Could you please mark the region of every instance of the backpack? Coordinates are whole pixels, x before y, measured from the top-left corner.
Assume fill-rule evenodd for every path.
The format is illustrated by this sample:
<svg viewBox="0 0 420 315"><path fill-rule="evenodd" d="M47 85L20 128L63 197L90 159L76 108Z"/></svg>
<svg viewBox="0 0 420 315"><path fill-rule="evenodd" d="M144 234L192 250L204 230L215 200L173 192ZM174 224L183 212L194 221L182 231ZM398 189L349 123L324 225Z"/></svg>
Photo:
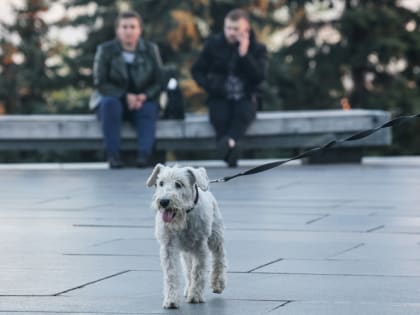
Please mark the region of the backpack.
<svg viewBox="0 0 420 315"><path fill-rule="evenodd" d="M152 50L158 65L160 69L161 83L161 88L162 90L159 102L163 112L162 119L185 119L184 100L183 95L181 90L179 86L179 82L176 69L174 66L165 66L163 65L158 46L156 44L152 44Z"/></svg>

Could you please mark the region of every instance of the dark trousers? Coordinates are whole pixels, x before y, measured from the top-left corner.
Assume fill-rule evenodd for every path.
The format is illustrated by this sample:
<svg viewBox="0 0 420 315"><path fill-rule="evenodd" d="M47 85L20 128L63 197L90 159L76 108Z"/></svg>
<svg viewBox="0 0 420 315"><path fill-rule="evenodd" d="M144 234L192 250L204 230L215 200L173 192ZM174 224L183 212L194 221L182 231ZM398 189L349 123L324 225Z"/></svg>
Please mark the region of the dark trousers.
<svg viewBox="0 0 420 315"><path fill-rule="evenodd" d="M117 97L103 96L100 101L97 113L100 121L101 121L104 140L105 150L108 155L118 155L120 150L120 133L122 121L127 120L133 125L136 131L137 135L138 151L150 156L152 151L155 140L156 122L158 118L159 106L154 102L146 101L143 105L140 110L129 110L127 104Z"/></svg>
<svg viewBox="0 0 420 315"><path fill-rule="evenodd" d="M245 98L238 101L233 101L222 99L209 99L208 101L210 121L214 128L216 133L216 139L218 140L226 136L235 140L238 141L242 139L247 129L256 116L256 105L249 99Z"/></svg>

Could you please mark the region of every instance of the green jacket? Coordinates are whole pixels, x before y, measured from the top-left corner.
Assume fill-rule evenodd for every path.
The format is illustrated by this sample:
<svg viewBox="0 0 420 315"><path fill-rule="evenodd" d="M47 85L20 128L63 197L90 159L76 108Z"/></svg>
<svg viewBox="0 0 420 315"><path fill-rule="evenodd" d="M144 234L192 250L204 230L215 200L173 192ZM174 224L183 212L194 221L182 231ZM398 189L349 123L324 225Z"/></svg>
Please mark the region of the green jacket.
<svg viewBox="0 0 420 315"><path fill-rule="evenodd" d="M106 42L98 46L94 59L93 74L94 84L95 90L93 94L89 105L91 109L95 109L99 102L101 96L113 96L120 97L125 94L128 86L128 75L126 65L122 55L122 48L120 42L116 39ZM135 58L131 68L131 73L135 86L139 93L145 93L148 100L157 101L161 91L161 87L160 68L161 62L156 44L140 38L135 54Z"/></svg>

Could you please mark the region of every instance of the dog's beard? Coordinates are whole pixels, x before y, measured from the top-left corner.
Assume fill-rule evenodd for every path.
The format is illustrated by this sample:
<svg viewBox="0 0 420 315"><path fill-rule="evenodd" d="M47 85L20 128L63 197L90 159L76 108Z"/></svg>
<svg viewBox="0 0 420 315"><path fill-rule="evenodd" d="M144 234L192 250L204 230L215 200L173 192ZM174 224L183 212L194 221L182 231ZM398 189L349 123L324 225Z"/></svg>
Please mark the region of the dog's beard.
<svg viewBox="0 0 420 315"><path fill-rule="evenodd" d="M157 210L161 220L162 220L169 229L174 230L180 230L185 229L187 225L186 221L187 217L186 210L179 206L176 201L171 200L171 204L167 207L163 208L159 206L159 201L155 201L155 209Z"/></svg>

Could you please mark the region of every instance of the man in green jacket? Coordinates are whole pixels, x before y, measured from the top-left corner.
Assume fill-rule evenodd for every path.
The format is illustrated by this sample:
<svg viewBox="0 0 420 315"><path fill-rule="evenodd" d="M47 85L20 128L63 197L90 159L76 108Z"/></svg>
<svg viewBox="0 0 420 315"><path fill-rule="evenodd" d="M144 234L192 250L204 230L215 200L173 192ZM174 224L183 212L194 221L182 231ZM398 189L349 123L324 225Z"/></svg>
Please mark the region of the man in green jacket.
<svg viewBox="0 0 420 315"><path fill-rule="evenodd" d="M158 57L156 45L141 38L142 28L142 19L138 13L130 11L120 13L116 21L116 39L104 43L98 46L95 57L93 71L94 85L96 89L91 100L91 108L97 111L98 116L101 121L105 148L110 168L121 168L123 164L120 157L120 131L122 120L129 120L135 127L137 133L138 151L137 167L145 167L149 165L155 138L156 123L159 111L158 98L161 91L160 78L160 61Z"/></svg>

